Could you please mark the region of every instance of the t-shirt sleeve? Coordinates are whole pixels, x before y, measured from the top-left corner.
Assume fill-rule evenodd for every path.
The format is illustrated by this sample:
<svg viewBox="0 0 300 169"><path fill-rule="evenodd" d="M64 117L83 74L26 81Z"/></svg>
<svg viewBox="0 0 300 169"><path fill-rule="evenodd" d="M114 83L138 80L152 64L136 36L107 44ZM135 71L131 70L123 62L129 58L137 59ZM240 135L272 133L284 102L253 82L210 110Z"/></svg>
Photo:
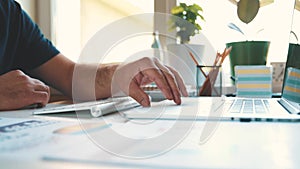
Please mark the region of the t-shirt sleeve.
<svg viewBox="0 0 300 169"><path fill-rule="evenodd" d="M45 38L43 34L37 25L31 19L24 10L22 10L20 5L17 2L13 1L14 5L14 13L15 17L13 21L16 26L20 27L16 30L19 34L19 40L16 53L15 61L14 65L20 69L29 70L33 69L41 65L60 53L49 40ZM13 33L15 32L10 32Z"/></svg>

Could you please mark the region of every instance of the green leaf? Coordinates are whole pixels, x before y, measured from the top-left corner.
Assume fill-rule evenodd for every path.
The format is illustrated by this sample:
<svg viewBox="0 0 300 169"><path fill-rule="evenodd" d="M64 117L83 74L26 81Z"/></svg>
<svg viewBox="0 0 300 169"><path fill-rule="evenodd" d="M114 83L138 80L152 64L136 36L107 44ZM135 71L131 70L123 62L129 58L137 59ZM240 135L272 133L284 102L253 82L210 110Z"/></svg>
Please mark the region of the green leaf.
<svg viewBox="0 0 300 169"><path fill-rule="evenodd" d="M180 6L184 8L186 8L188 6L184 3L180 3L179 7Z"/></svg>
<svg viewBox="0 0 300 169"><path fill-rule="evenodd" d="M198 24L195 25L196 30L202 30L202 27Z"/></svg>
<svg viewBox="0 0 300 169"><path fill-rule="evenodd" d="M177 6L171 9L171 14L178 14L183 12L184 10L184 8L180 6Z"/></svg>
<svg viewBox="0 0 300 169"><path fill-rule="evenodd" d="M197 15L195 13L191 12L187 12L186 17L187 17L189 22L194 23L197 18Z"/></svg>
<svg viewBox="0 0 300 169"><path fill-rule="evenodd" d="M190 4L190 9L194 11L194 12L203 11L203 10L199 5L195 4L191 5Z"/></svg>
<svg viewBox="0 0 300 169"><path fill-rule="evenodd" d="M205 21L204 17L200 14L197 15L201 18L201 20Z"/></svg>
<svg viewBox="0 0 300 169"><path fill-rule="evenodd" d="M259 0L240 0L237 5L237 11L239 19L243 22L247 24L251 22L256 16L259 10L260 6Z"/></svg>

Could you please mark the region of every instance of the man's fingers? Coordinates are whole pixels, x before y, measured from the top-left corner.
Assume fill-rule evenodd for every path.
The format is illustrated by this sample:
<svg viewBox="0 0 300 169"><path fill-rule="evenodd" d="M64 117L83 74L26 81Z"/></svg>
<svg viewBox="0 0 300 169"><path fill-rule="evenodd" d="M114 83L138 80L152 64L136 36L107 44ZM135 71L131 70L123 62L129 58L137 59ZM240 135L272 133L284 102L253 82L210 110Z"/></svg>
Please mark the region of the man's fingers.
<svg viewBox="0 0 300 169"><path fill-rule="evenodd" d="M159 68L150 68L152 69L147 69L143 71L142 70L142 74L150 79L155 82L159 89L160 89L167 99L172 100L174 99L173 96L171 89L164 75L160 70Z"/></svg>
<svg viewBox="0 0 300 169"><path fill-rule="evenodd" d="M184 97L188 97L188 93L185 85L183 80L182 79L181 75L171 67L167 66L169 69L174 75L179 88L181 93Z"/></svg>
<svg viewBox="0 0 300 169"><path fill-rule="evenodd" d="M157 59L153 58L143 58L136 61L119 67L115 76L114 76L118 81L116 89L124 91L128 94L143 106L150 106L150 101L148 96L141 88L141 86L147 84L151 82L155 82L157 86L161 91L165 97L165 98L169 100L173 100L177 105L181 104L181 94L184 96L188 96L184 83L181 77L175 70L165 66ZM128 89L126 84L129 84L129 93L127 89Z"/></svg>
<svg viewBox="0 0 300 169"><path fill-rule="evenodd" d="M130 85L129 94L129 95L144 107L149 107L150 105L150 101L149 97L140 87L137 83L133 80Z"/></svg>
<svg viewBox="0 0 300 169"><path fill-rule="evenodd" d="M157 60L155 62L156 64L160 69L164 75L164 76L166 79L168 84L171 89L172 95L173 95L173 99L176 104L181 104L181 100L180 95L181 97L176 80L176 78L173 74L168 68L164 66Z"/></svg>
<svg viewBox="0 0 300 169"><path fill-rule="evenodd" d="M34 86L34 90L36 91L40 91L47 92L49 95L50 93L50 88L46 85L40 84L38 84Z"/></svg>
<svg viewBox="0 0 300 169"><path fill-rule="evenodd" d="M50 88L42 82L38 80L35 80L34 91L33 95L37 97L35 101L35 103L39 103L43 105L41 106L45 106L47 104L50 99Z"/></svg>
<svg viewBox="0 0 300 169"><path fill-rule="evenodd" d="M31 103L29 104L42 104L40 105L44 106L49 102L50 96L50 88L42 82L41 81L36 79L32 79L33 85L34 85L33 87Z"/></svg>
<svg viewBox="0 0 300 169"><path fill-rule="evenodd" d="M32 98L30 103L28 104L35 104L37 103L43 105L41 106L45 106L48 102L50 97L49 98L49 93L40 91L34 91L32 94Z"/></svg>
<svg viewBox="0 0 300 169"><path fill-rule="evenodd" d="M21 102L23 103L20 103L20 107L18 108L21 108L36 104L43 106L43 107L48 103L49 99L49 94L47 92L39 91L32 91L31 93L26 96L28 97Z"/></svg>

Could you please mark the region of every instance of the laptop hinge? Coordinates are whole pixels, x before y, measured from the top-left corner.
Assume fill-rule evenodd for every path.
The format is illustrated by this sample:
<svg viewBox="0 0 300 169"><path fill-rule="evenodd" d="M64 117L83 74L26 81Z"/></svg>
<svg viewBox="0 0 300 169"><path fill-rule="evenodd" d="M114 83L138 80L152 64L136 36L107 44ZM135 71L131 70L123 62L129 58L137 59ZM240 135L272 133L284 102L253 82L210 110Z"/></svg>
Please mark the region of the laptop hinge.
<svg viewBox="0 0 300 169"><path fill-rule="evenodd" d="M296 107L290 103L289 102L289 101L283 98L282 98L278 101L287 111L288 109L289 113L294 114L300 114L300 112L299 108Z"/></svg>

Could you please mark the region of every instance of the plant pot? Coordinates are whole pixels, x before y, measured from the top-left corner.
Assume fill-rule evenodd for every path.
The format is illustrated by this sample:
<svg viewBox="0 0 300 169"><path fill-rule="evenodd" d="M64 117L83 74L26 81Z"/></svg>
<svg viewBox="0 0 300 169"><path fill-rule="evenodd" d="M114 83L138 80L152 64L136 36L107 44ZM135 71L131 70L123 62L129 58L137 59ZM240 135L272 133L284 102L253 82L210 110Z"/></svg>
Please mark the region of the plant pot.
<svg viewBox="0 0 300 169"><path fill-rule="evenodd" d="M290 42L289 47L287 59L287 63L286 65L287 69L289 67L300 68L300 45L298 44L291 44Z"/></svg>
<svg viewBox="0 0 300 169"><path fill-rule="evenodd" d="M174 68L179 72L183 79L186 85L188 85L192 87L196 87L196 64L192 59L188 52L190 52L194 55L199 64L202 64L201 60L201 56L203 56L204 50L204 45L196 44L169 44L168 46L167 44L168 54L165 59L166 64Z"/></svg>
<svg viewBox="0 0 300 169"><path fill-rule="evenodd" d="M231 52L229 56L230 60L230 64L231 74L234 78L235 76L234 67L237 65L266 65L268 50L269 50L270 42L268 41L240 41L242 42L237 42L227 43L226 46L227 47L233 46Z"/></svg>

